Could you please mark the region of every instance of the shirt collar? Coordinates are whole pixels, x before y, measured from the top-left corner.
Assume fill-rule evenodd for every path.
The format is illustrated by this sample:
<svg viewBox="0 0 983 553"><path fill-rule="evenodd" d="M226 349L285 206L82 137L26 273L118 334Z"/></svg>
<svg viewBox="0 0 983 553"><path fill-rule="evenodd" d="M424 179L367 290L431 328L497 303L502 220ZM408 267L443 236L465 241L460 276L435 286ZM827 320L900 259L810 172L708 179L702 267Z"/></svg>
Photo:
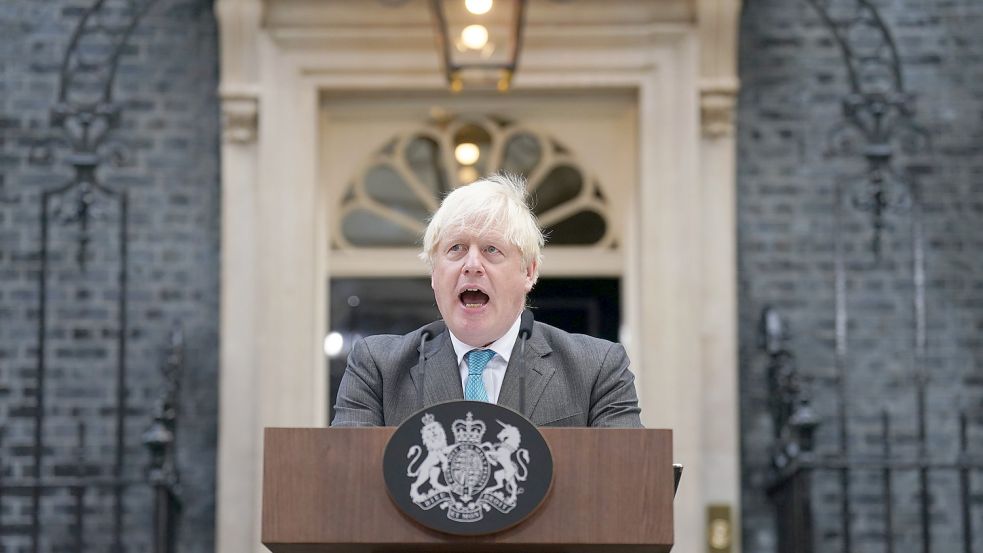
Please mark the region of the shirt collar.
<svg viewBox="0 0 983 553"><path fill-rule="evenodd" d="M518 337L519 330L521 319L521 311L514 323L504 335L485 348L478 346L472 346L460 341L448 327L448 330L456 355L459 367L466 353L474 349L488 349L492 350L504 360L508 364L512 350Z"/></svg>

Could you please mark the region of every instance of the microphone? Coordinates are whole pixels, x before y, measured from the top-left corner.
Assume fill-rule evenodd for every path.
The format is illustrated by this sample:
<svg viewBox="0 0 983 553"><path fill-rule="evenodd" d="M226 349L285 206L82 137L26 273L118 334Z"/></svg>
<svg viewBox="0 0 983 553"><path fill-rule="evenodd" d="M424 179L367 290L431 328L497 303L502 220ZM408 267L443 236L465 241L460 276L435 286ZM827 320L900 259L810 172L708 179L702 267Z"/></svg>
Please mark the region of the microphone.
<svg viewBox="0 0 983 553"><path fill-rule="evenodd" d="M530 309L525 309L521 315L519 332L518 336L520 341L519 356L517 367L519 370L519 413L526 417L525 408L525 397L526 393L525 386L525 361L524 357L526 342L532 332L534 318Z"/></svg>
<svg viewBox="0 0 983 553"><path fill-rule="evenodd" d="M524 340L530 336L532 332L534 320L533 314L529 309L525 309L521 316L519 332L519 337Z"/></svg>
<svg viewBox="0 0 983 553"><path fill-rule="evenodd" d="M418 410L422 410L425 406L424 404L425 374L426 363L425 352L425 345L427 341L444 332L446 327L444 322L441 320L432 323L424 327L421 332L421 338L419 348L419 356L420 376L415 386L418 400Z"/></svg>

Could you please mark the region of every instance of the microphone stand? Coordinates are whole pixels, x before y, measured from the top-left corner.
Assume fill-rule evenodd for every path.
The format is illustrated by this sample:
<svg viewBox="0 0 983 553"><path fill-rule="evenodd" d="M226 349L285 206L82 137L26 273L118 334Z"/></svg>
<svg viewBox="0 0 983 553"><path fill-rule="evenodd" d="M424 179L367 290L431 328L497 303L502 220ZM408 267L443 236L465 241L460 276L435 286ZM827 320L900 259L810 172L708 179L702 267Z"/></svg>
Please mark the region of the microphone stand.
<svg viewBox="0 0 983 553"><path fill-rule="evenodd" d="M421 333L421 339L419 349L419 357L420 377L415 384L418 406L418 410L422 410L424 407L425 371L426 367L425 346L426 341L432 337L432 333L428 328Z"/></svg>
<svg viewBox="0 0 983 553"><path fill-rule="evenodd" d="M524 358L526 342L529 333L524 330L520 332L520 348L519 352L520 358L519 369L519 411L522 416L526 417L525 402L526 391L525 386L525 360Z"/></svg>
<svg viewBox="0 0 983 553"><path fill-rule="evenodd" d="M526 378L525 369L525 355L526 343L531 334L534 319L530 310L526 309L521 315L521 320L519 332L519 361L516 366L519 370L519 411L524 418L526 415L526 389L525 382Z"/></svg>

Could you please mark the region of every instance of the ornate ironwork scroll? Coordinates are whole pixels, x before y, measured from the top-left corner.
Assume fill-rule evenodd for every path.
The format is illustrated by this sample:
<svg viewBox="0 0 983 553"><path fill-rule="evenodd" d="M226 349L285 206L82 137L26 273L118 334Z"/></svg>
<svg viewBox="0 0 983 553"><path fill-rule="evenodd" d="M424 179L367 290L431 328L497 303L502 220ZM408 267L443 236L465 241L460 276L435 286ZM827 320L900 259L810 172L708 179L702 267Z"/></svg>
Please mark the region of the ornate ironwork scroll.
<svg viewBox="0 0 983 553"><path fill-rule="evenodd" d="M876 256L880 255L886 215L890 209L902 207L910 202L910 177L895 166L895 155L900 149L911 155L929 146L928 134L914 122L915 96L906 90L901 63L893 36L871 0L805 0L813 7L832 34L842 53L851 91L841 101L843 120L830 134L831 154L862 154L867 164L866 174L849 184L860 189L853 195L853 203L859 209L870 213L872 229L871 247Z"/></svg>
<svg viewBox="0 0 983 553"><path fill-rule="evenodd" d="M105 409L113 414L115 431L111 478L96 487L111 490L111 550L119 553L123 548L123 491L129 484L124 475L127 402L127 386L128 192L105 185L99 178L99 166L108 162L123 163L129 155L126 146L113 137L121 122L123 107L113 96L115 78L130 37L156 0L97 0L85 9L70 39L60 69L58 99L50 111L50 133L37 142L29 155L32 163L66 163L73 168L73 176L67 182L42 191L40 206L40 247L38 345L33 456L35 475L31 490L31 551L38 552L42 544L41 515L42 489L53 485L44 481L46 451L50 446L45 437L46 385L52 323L65 320L51 313L54 304L49 307L49 286L56 281L61 287L54 290L56 300L69 287L75 287L79 301L86 301L86 285L101 275L88 275L90 263L96 261L100 270L111 272L116 318L99 336L89 335L94 341L104 337L113 344L94 344L94 348L104 347L113 366L102 372L114 372L115 398ZM70 227L75 228L75 272L61 262L59 233ZM77 494L78 516L82 518L84 497L88 487L79 483L73 488ZM93 241L96 236L105 238L103 257L93 250ZM75 521L76 543L81 547L84 520ZM79 455L85 455L85 425L79 430ZM85 337L75 337L76 344Z"/></svg>

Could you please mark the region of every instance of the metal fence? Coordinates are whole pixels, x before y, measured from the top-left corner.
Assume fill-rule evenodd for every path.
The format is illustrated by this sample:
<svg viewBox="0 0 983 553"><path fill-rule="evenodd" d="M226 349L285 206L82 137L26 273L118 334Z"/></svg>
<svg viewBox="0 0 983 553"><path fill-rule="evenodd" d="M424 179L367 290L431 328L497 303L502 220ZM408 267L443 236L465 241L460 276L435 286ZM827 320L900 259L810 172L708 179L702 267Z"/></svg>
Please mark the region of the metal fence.
<svg viewBox="0 0 983 553"><path fill-rule="evenodd" d="M924 410L918 413L918 435L914 454L893 451L892 420L886 410L880 415L879 454L853 454L845 438L831 451L817 451L814 438L819 422L810 404L810 398L796 364L796 356L786 348L787 332L779 314L769 307L762 316L763 349L768 354L773 416L776 430L772 456L774 474L768 486L768 494L776 507L779 551L783 553L811 553L817 549L816 520L813 505L817 498L817 479L832 479L838 489L839 507L838 531L843 552L855 551L857 499L863 495L881 504L879 530L876 536L882 551L892 553L897 550L901 529L896 512L903 498L899 498L897 481L906 476L915 477L904 488L916 490L917 550L926 553L933 551L953 551L951 538L940 546L939 539L951 536L933 535L931 516L934 501L958 502L961 553L974 553L974 544L983 528L983 510L973 504L973 482L983 478L983 444L969 444L970 413L962 412L958 418L958 450L955 456L944 457L930 447ZM952 497L935 482L947 476L955 478L959 497ZM864 493L855 492L858 480L866 480ZM841 413L842 420L847 421L847 413ZM916 392L924 398L923 388Z"/></svg>
<svg viewBox="0 0 983 553"><path fill-rule="evenodd" d="M93 545L110 544L109 551L120 552L133 549L130 542L150 545L153 553L173 553L177 536L177 528L181 507L178 472L175 461L175 441L179 384L183 366L183 333L178 329L172 334L168 357L162 368L165 386L155 406L153 419L144 431L142 442L148 453L144 478L126 478L120 465L97 467L85 454L91 449L90 427L83 419L76 422L74 440L75 459L71 465L61 462L49 472L41 469L48 464L44 433L34 433L42 438L31 445L34 464L31 468L33 475L3 478L11 467L5 465L5 456L0 455L0 551L19 552L59 551L78 552L91 550ZM123 516L124 503L133 503L132 510L136 517L147 516L145 521L137 520L134 525L142 530L135 534L124 531ZM17 449L4 441L9 428L0 423L0 452ZM45 501L58 504L55 509L44 509ZM108 518L112 521L107 531L105 523ZM53 513L54 517L46 517L44 513ZM53 524L48 518L58 519Z"/></svg>
<svg viewBox="0 0 983 553"><path fill-rule="evenodd" d="M983 420L983 412L960 412L952 429L930 424L927 409L931 365L927 358L926 275L921 188L914 172L902 167L897 158L904 153L908 162L931 163L931 140L915 120L914 96L906 89L901 57L889 26L872 0L807 0L840 50L850 88L841 101L843 120L830 130L829 156L861 160L865 168L862 174L842 177L835 183L832 243L835 347L831 394L833 410L821 421L790 344L785 318L771 307L762 312L761 343L768 360L770 409L775 433L771 457L774 471L767 491L775 506L779 552L811 553L816 550L859 551L957 551L972 553L982 540L983 514L972 488L983 476L983 445L969 440L974 420ZM861 422L865 433L862 448L849 439L861 411L872 412L869 406L851 411L847 405L865 392L848 386L848 378L859 368L849 352L851 309L846 295L857 253L845 247L857 213L865 213L871 230L868 257L875 265L887 259L894 265L894 279L911 278L898 290L910 291L903 328L910 329L910 340L893 359L883 359L889 370L901 368L912 377L904 392L913 406L903 421L883 408L876 419ZM885 251L886 219L893 209L910 232L893 251ZM933 434L958 437L956 448L936 447ZM815 444L820 425L833 425L822 445ZM942 525L936 512L944 508L950 514ZM907 425L903 440L893 427ZM830 513L838 511L838 521L830 523ZM908 329L899 334L899 341L907 340Z"/></svg>
<svg viewBox="0 0 983 553"><path fill-rule="evenodd" d="M102 164L126 162L131 146L115 138L125 109L114 97L116 74L131 37L156 0L93 0L79 10L79 20L68 41L61 64L57 98L52 98L49 128L39 130L27 157L32 164L70 166L72 177L43 189L37 196L39 232L37 278L36 367L18 374L22 389L18 419L26 424L0 424L0 479L0 551L16 552L109 550L116 553L135 548L163 553L173 551L180 506L174 448L179 376L183 365L183 336L180 330L173 331L168 357L163 365L164 387L142 441L149 454L146 473L140 477L134 422L146 412L133 400L127 356L129 352L129 195L127 190L106 185L99 176ZM152 513L152 520L139 520L143 513Z"/></svg>

